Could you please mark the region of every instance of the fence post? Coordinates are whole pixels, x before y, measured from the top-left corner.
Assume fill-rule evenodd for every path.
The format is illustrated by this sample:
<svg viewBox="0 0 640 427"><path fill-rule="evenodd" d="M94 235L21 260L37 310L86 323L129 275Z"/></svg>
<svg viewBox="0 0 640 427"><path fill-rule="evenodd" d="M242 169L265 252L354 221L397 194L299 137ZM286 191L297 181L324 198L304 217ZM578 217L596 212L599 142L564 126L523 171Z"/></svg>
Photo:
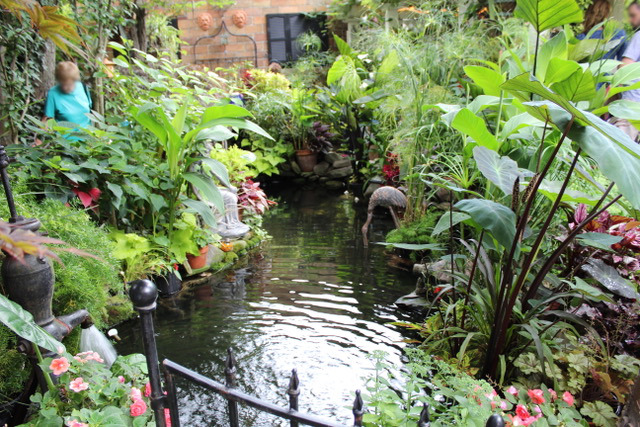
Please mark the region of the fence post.
<svg viewBox="0 0 640 427"><path fill-rule="evenodd" d="M488 420L486 424L486 427L505 427L505 423L503 418L501 415L497 414L493 414Z"/></svg>
<svg viewBox="0 0 640 427"><path fill-rule="evenodd" d="M429 407L428 403L425 402L422 410L421 411L418 423L418 427L429 427L430 425Z"/></svg>
<svg viewBox="0 0 640 427"><path fill-rule="evenodd" d="M163 368L165 379L165 384L167 388L167 401L170 411L171 427L180 427L180 423L179 414L177 403L177 389L174 381L173 374L169 371L163 363Z"/></svg>
<svg viewBox="0 0 640 427"><path fill-rule="evenodd" d="M362 399L360 390L356 390L355 394L356 394L353 405L353 410L352 410L354 417L354 427L361 427L362 425L364 410L364 404Z"/></svg>
<svg viewBox="0 0 640 427"><path fill-rule="evenodd" d="M226 384L225 384L227 388L236 388L236 365L237 363L233 354L231 348L228 348L226 361L225 364L225 376ZM229 419L229 423L231 427L240 427L239 421L238 402L231 400L227 400L228 408Z"/></svg>
<svg viewBox="0 0 640 427"><path fill-rule="evenodd" d="M135 309L140 314L143 343L143 347L149 373L149 380L151 387L151 406L154 412L155 418L156 427L165 427L164 409L165 405L165 397L162 388L158 356L152 315L156 308L156 303L158 292L155 284L148 280L138 280L130 283L129 295Z"/></svg>
<svg viewBox="0 0 640 427"><path fill-rule="evenodd" d="M293 369L292 372L287 392L289 396L289 405L290 411L298 411L298 397L300 392L299 389L299 380L296 369ZM299 425L298 421L290 420L290 427L298 427Z"/></svg>

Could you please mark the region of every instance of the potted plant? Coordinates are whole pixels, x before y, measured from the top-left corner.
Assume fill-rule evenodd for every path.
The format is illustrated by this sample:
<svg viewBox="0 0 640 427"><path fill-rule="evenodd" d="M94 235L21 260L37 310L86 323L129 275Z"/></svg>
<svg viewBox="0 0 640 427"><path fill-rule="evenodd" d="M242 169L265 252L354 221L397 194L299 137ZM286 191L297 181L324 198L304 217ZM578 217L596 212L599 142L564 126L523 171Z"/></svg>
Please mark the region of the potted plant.
<svg viewBox="0 0 640 427"><path fill-rule="evenodd" d="M205 267L207 262L207 255L210 249L210 245L219 241L218 236L210 231L210 229L197 227L193 231L193 240L199 249L197 253L187 253L187 260L192 270L197 270Z"/></svg>

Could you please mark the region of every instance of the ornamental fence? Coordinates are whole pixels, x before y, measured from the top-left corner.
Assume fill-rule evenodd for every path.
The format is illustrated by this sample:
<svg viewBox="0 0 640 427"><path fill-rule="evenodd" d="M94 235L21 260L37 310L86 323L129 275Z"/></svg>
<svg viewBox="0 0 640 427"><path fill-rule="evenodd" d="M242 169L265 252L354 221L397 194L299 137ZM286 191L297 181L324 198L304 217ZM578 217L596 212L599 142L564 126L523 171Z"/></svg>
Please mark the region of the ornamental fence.
<svg viewBox="0 0 640 427"><path fill-rule="evenodd" d="M303 425L319 427L349 427L314 415L299 412L300 384L296 370L293 369L286 393L289 397L289 408L277 405L239 390L236 383L236 371L237 363L231 349L228 350L225 366L225 382L221 383L198 373L170 360L165 359L160 364L156 345L153 318L158 294L156 286L150 280L139 280L131 283L130 296L135 308L140 316L144 350L148 368L151 388L151 407L154 411L156 427L166 427L169 419L172 427L179 427L180 423L176 379L180 378L221 396L226 400L229 427L240 427L240 404L244 405L289 421L291 427ZM356 390L353 405L353 426L362 426L365 409L360 391ZM416 426L425 427L430 426L428 405L424 404ZM486 427L504 427L505 423L501 415L495 414L486 421ZM170 412L165 419L165 408Z"/></svg>

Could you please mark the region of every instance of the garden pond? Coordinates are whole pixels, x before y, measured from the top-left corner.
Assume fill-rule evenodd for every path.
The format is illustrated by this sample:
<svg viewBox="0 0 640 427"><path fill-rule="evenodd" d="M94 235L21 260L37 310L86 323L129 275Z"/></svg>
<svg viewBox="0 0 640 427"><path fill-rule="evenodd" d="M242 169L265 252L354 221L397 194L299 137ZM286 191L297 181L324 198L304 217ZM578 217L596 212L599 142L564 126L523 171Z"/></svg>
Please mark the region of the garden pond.
<svg viewBox="0 0 640 427"><path fill-rule="evenodd" d="M352 423L351 406L354 391L365 387L363 378L373 374L374 361L369 357L377 349L386 352L389 361L399 366L405 339L412 337L408 331L389 322L419 320L419 313L398 308L393 302L414 289L416 280L407 267L396 265L380 244L364 249L360 230L366 216L366 206L355 203L352 195L318 190L289 189L270 193L280 203L265 217L264 227L272 238L255 250L233 270L212 275L206 282L186 289L177 296L160 302L155 318L158 348L161 358L167 358L219 381L224 381L224 364L227 348L232 348L238 361L237 377L240 389L284 406L288 403L286 392L292 368L297 368L301 385L300 410L347 424ZM193 385L179 381L179 404L184 425L225 425L226 412L224 400ZM122 340L118 347L119 354L142 352L138 321L132 321L118 327ZM286 425L284 421L241 406L241 425L258 426ZM384 240L385 233L393 226L390 217L375 218L370 238L372 242Z"/></svg>

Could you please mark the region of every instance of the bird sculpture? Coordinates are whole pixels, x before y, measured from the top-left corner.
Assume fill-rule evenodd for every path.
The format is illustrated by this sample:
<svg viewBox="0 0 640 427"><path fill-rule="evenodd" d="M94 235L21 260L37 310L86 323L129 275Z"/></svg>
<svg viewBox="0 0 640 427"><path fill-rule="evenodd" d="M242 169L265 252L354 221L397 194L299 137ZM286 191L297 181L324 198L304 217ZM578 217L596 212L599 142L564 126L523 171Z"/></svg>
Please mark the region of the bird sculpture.
<svg viewBox="0 0 640 427"><path fill-rule="evenodd" d="M368 244L368 230L373 218L373 212L376 207L381 207L388 208L392 216L396 228L400 227L398 216L395 210L396 208L406 209L407 205L407 198L401 191L396 188L389 186L383 186L374 191L370 199L368 206L368 214L367 219L362 228L363 239L365 248Z"/></svg>

